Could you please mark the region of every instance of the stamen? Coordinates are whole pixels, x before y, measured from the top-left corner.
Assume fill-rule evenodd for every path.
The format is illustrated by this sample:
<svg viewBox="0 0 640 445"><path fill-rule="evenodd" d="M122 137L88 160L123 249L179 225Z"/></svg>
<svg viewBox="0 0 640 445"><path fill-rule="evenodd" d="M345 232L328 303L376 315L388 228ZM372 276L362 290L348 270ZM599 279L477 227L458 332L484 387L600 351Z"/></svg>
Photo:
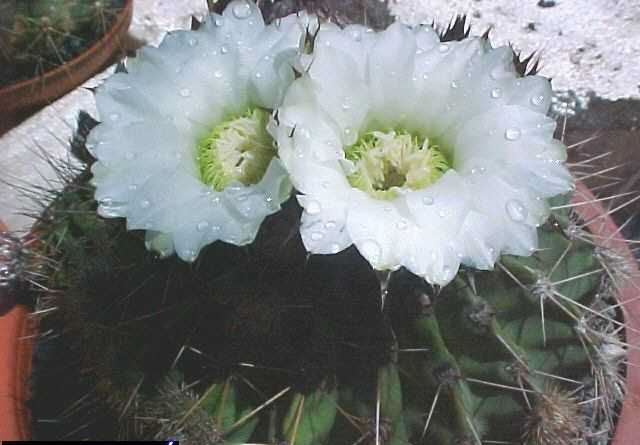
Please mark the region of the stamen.
<svg viewBox="0 0 640 445"><path fill-rule="evenodd" d="M242 115L225 121L215 127L197 143L196 154L196 160L201 180L217 191L221 191L233 182L239 182L245 185L256 184L261 180L271 160L276 154L271 138L266 129L269 115L266 111L256 108L249 110Z"/></svg>
<svg viewBox="0 0 640 445"><path fill-rule="evenodd" d="M375 131L365 135L355 144L345 150L346 158L354 162L356 169L347 178L352 186L364 191L376 199L388 200L394 198L398 189L406 188L416 190L423 188L435 182L449 167L447 160L436 145L429 146L429 140L403 131L379 132Z"/></svg>

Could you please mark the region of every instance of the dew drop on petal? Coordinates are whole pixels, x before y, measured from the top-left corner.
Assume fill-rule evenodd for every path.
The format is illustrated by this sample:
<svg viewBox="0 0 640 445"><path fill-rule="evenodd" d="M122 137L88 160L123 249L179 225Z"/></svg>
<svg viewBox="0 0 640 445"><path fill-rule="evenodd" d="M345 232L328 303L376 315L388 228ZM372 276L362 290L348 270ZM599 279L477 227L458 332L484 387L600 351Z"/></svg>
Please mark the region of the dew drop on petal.
<svg viewBox="0 0 640 445"><path fill-rule="evenodd" d="M434 198L430 196L426 196L422 198L422 201L424 205L429 206L434 204Z"/></svg>
<svg viewBox="0 0 640 445"><path fill-rule="evenodd" d="M458 88L458 84L455 80L453 81L452 81L450 85L452 87L450 88L456 89Z"/></svg>
<svg viewBox="0 0 640 445"><path fill-rule="evenodd" d="M438 214L440 217L441 218L445 218L446 216L446 212L444 210L440 210L438 213Z"/></svg>
<svg viewBox="0 0 640 445"><path fill-rule="evenodd" d="M222 78L223 74L220 70L216 70L214 73L214 77L220 79L218 78Z"/></svg>
<svg viewBox="0 0 640 445"><path fill-rule="evenodd" d="M184 88L180 90L179 94L183 97L189 97L191 93L189 89L188 88Z"/></svg>
<svg viewBox="0 0 640 445"><path fill-rule="evenodd" d="M186 261L191 262L195 261L196 257L196 253L194 250L190 249L186 249L182 251L180 256Z"/></svg>
<svg viewBox="0 0 640 445"><path fill-rule="evenodd" d="M501 97L502 95L502 90L499 88L494 88L493 90L492 88L491 94L490 94L492 98L496 99Z"/></svg>
<svg viewBox="0 0 640 445"><path fill-rule="evenodd" d="M219 27L223 26L224 22L224 19L220 17L218 18L216 18L214 23L215 23L216 26Z"/></svg>
<svg viewBox="0 0 640 445"><path fill-rule="evenodd" d="M229 48L225 45L223 45L220 50L221 53L223 54L227 54L229 52Z"/></svg>
<svg viewBox="0 0 640 445"><path fill-rule="evenodd" d="M361 246L363 256L373 263L378 263L380 259L381 253L381 247L376 241L372 240L367 240L363 242L362 247Z"/></svg>
<svg viewBox="0 0 640 445"><path fill-rule="evenodd" d="M506 128L504 135L505 139L506 139L510 141L514 141L519 139L521 135L521 131L519 129L515 128L508 128L507 130Z"/></svg>
<svg viewBox="0 0 640 445"><path fill-rule="evenodd" d="M258 79L260 79L262 77L262 73L260 72L256 72L255 74L255 78Z"/></svg>
<svg viewBox="0 0 640 445"><path fill-rule="evenodd" d="M305 207L305 210L308 214L313 215L320 213L321 209L321 204L314 200L311 201L309 201Z"/></svg>
<svg viewBox="0 0 640 445"><path fill-rule="evenodd" d="M188 42L188 43L190 47L193 47L197 46L198 42L199 41L195 38L190 38Z"/></svg>
<svg viewBox="0 0 640 445"><path fill-rule="evenodd" d="M150 201L146 200L142 200L140 204L140 207L144 209L149 208L151 204L150 205Z"/></svg>
<svg viewBox="0 0 640 445"><path fill-rule="evenodd" d="M402 219L403 220L398 221L396 225L397 228L402 231L406 230L408 228L408 224L406 220Z"/></svg>
<svg viewBox="0 0 640 445"><path fill-rule="evenodd" d="M244 1L242 1L233 6L232 12L235 17L242 20L248 18L251 14L251 7L248 2Z"/></svg>
<svg viewBox="0 0 640 445"><path fill-rule="evenodd" d="M531 104L535 106L539 106L543 104L544 100L544 96L542 95L535 95L537 96L532 96L530 100Z"/></svg>
<svg viewBox="0 0 640 445"><path fill-rule="evenodd" d="M197 230L201 232L207 229L209 225L209 223L208 222L203 220L197 224Z"/></svg>
<svg viewBox="0 0 640 445"><path fill-rule="evenodd" d="M518 200L512 199L514 200L509 200L506 204L506 209L507 213L511 219L516 222L521 222L525 220L527 216L528 212L525 206Z"/></svg>

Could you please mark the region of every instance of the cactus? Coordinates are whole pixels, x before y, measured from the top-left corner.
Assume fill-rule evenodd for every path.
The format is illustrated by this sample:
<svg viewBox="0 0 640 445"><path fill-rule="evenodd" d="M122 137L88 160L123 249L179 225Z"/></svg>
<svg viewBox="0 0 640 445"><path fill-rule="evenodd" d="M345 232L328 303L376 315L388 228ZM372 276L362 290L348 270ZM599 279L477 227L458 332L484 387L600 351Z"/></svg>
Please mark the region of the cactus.
<svg viewBox="0 0 640 445"><path fill-rule="evenodd" d="M619 280L625 278L625 261L614 251L599 246L564 198L555 200L550 220L539 228L540 250L530 258L503 256L495 271L462 270L452 284L438 290L404 271L378 277L353 249L331 257L309 256L290 233L300 211L294 201L266 221L255 243L245 249L219 244L207 247L192 267L175 258L159 260L146 250L140 233L126 231L123 221L102 219L96 215L90 178L91 155L83 148L84 137L95 123L83 114L72 152L86 164L74 173L60 169L67 188L57 193L37 222L39 254L51 258L50 277L40 285L56 291L45 296L34 294L43 332L58 332L55 337L41 339L40 356L47 374L36 374L35 393L39 399L69 403L56 428L39 426L35 433L47 438L72 432L70 437L147 439L175 437L195 444L285 443L291 445L344 444L445 444L520 443L526 445L605 444L614 425L613 415L623 396L624 324L613 296ZM36 418L59 414L40 405ZM52 348L59 354L47 364L46 350ZM62 361L66 373L56 372ZM387 301L381 312L381 295Z"/></svg>
<svg viewBox="0 0 640 445"><path fill-rule="evenodd" d="M2 72L1 83L10 83L27 78L39 76L52 69L62 65L85 49L108 30L116 15L124 4L123 0L17 0L11 4L9 17L5 17L7 24L3 23L3 36L0 54L2 63L13 67L11 71Z"/></svg>
<svg viewBox="0 0 640 445"><path fill-rule="evenodd" d="M65 189L52 193L35 212L38 243L33 243L32 259L46 258L47 271L30 290L43 333L36 356L34 417L58 419L55 423L35 422L35 437L78 439L177 439L196 444L402 445L417 444L470 445L511 443L527 445L606 444L614 427L614 414L624 395L625 326L621 306L614 299L617 286L628 277L625 258L587 231L566 196L553 201L550 219L539 228L540 249L530 258L503 256L494 271L461 270L451 284L439 289L404 271L377 275L353 247L334 256L308 256L297 236L300 209L294 199L264 222L254 243L244 248L217 243L205 248L193 265L174 258L159 259L145 249L143 233L127 230L123 220L99 218L89 171L94 160L83 144L95 121L83 113L71 149L81 166L57 165ZM468 32L463 19L455 21L443 34L443 39L463 38ZM526 71L528 63L516 61L519 70Z"/></svg>

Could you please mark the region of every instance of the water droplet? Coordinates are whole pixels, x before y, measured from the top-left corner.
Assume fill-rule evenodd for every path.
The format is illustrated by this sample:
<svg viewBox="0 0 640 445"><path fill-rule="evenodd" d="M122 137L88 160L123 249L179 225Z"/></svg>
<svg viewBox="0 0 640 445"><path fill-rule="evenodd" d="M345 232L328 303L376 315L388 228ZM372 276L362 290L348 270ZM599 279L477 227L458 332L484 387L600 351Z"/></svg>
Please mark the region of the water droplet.
<svg viewBox="0 0 640 445"><path fill-rule="evenodd" d="M134 191L137 190L138 186L135 184L130 184L128 187L128 188L130 191Z"/></svg>
<svg viewBox="0 0 640 445"><path fill-rule="evenodd" d="M329 230L332 230L336 228L337 227L337 223L334 221L329 221L325 224L325 228Z"/></svg>
<svg viewBox="0 0 640 445"><path fill-rule="evenodd" d="M519 129L515 128L507 128L504 134L505 139L509 140L510 141L514 141L519 139L521 135L521 131Z"/></svg>
<svg viewBox="0 0 640 445"><path fill-rule="evenodd" d="M503 72L503 68L499 66L493 68L490 73L490 77L495 80L499 79L501 76Z"/></svg>
<svg viewBox="0 0 640 445"><path fill-rule="evenodd" d="M187 262L194 262L197 256L195 251L191 249L186 249L182 251L180 256Z"/></svg>
<svg viewBox="0 0 640 445"><path fill-rule="evenodd" d="M209 227L209 223L208 222L203 220L197 224L197 230L201 232L205 230Z"/></svg>
<svg viewBox="0 0 640 445"><path fill-rule="evenodd" d="M246 201L248 197L246 196L248 195L238 195L236 198L237 201L240 202Z"/></svg>
<svg viewBox="0 0 640 445"><path fill-rule="evenodd" d="M342 109L345 111L349 110L351 108L349 104L345 103L342 104Z"/></svg>
<svg viewBox="0 0 640 445"><path fill-rule="evenodd" d="M115 113L111 113L109 117L111 121L115 121L119 120L121 114L113 112Z"/></svg>
<svg viewBox="0 0 640 445"><path fill-rule="evenodd" d="M502 90L499 88L494 88L493 90L492 88L491 94L490 94L492 98L496 99L501 97L502 95Z"/></svg>
<svg viewBox="0 0 640 445"><path fill-rule="evenodd" d="M219 204L221 199L220 198L218 195L216 195L211 198L211 203L215 205Z"/></svg>
<svg viewBox="0 0 640 445"><path fill-rule="evenodd" d="M313 241L318 241L322 239L323 238L323 234L319 232L312 232L310 236Z"/></svg>
<svg viewBox="0 0 640 445"><path fill-rule="evenodd" d="M260 72L256 72L255 74L255 78L260 79L262 77L262 73Z"/></svg>
<svg viewBox="0 0 640 445"><path fill-rule="evenodd" d="M224 45L220 48L220 52L223 54L227 54L229 52L229 48L225 45Z"/></svg>
<svg viewBox="0 0 640 445"><path fill-rule="evenodd" d="M234 16L239 19L244 19L248 18L251 14L251 7L248 2L245 1L237 3L233 8L232 11Z"/></svg>
<svg viewBox="0 0 640 445"><path fill-rule="evenodd" d="M305 207L305 210L308 214L313 215L320 213L321 209L322 209L320 203L316 201L312 200L307 203Z"/></svg>
<svg viewBox="0 0 640 445"><path fill-rule="evenodd" d="M441 218L444 218L446 216L446 212L444 210L440 210L438 213Z"/></svg>
<svg viewBox="0 0 640 445"><path fill-rule="evenodd" d="M447 53L449 50L449 45L445 43L443 43L439 45L439 52L442 53Z"/></svg>
<svg viewBox="0 0 640 445"><path fill-rule="evenodd" d="M456 80L452 81L450 85L452 87L450 88L457 89L458 87L458 85L456 81L454 81Z"/></svg>
<svg viewBox="0 0 640 445"><path fill-rule="evenodd" d="M527 216L528 212L526 208L520 201L514 199L510 200L506 203L506 210L509 216L513 221L517 222L521 222L525 220Z"/></svg>
<svg viewBox="0 0 640 445"><path fill-rule="evenodd" d="M266 202L269 203L273 202L274 201L273 197L269 196L266 196L265 199Z"/></svg>
<svg viewBox="0 0 640 445"><path fill-rule="evenodd" d="M199 41L195 38L190 38L188 42L188 43L190 47L193 47L197 46L198 42Z"/></svg>
<svg viewBox="0 0 640 445"><path fill-rule="evenodd" d="M417 48L416 51L416 55L420 55L424 53L424 50L421 48Z"/></svg>
<svg viewBox="0 0 640 445"><path fill-rule="evenodd" d="M213 232L217 232L221 230L221 227L218 225L214 225L211 227L211 231Z"/></svg>
<svg viewBox="0 0 640 445"><path fill-rule="evenodd" d="M351 135L352 131L353 131L350 127L346 127L344 130L344 134L348 136Z"/></svg>
<svg viewBox="0 0 640 445"><path fill-rule="evenodd" d="M530 101L532 105L537 106L539 106L543 104L544 100L545 99L543 95L538 95L531 97Z"/></svg>
<svg viewBox="0 0 640 445"><path fill-rule="evenodd" d="M142 200L140 204L140 207L144 209L149 208L151 204L150 205L150 201L146 200Z"/></svg>
<svg viewBox="0 0 640 445"><path fill-rule="evenodd" d="M220 17L218 18L216 18L214 23L215 23L216 26L219 27L223 26L224 22L224 19Z"/></svg>
<svg viewBox="0 0 640 445"><path fill-rule="evenodd" d="M186 97L190 96L191 93L189 89L187 88L182 88L179 93L181 97Z"/></svg>
<svg viewBox="0 0 640 445"><path fill-rule="evenodd" d="M424 205L429 206L434 204L434 200L433 197L430 196L426 196L422 198L422 201Z"/></svg>
<svg viewBox="0 0 640 445"><path fill-rule="evenodd" d="M372 263L378 263L380 259L381 253L381 247L376 241L372 240L365 240L362 244L361 248L363 256Z"/></svg>
<svg viewBox="0 0 640 445"><path fill-rule="evenodd" d="M424 80L427 80L429 77L430 76L426 73L424 73L423 76L422 76Z"/></svg>
<svg viewBox="0 0 640 445"><path fill-rule="evenodd" d="M216 70L214 73L214 77L220 79L218 78L222 78L223 74L220 70Z"/></svg>
<svg viewBox="0 0 640 445"><path fill-rule="evenodd" d="M407 229L408 228L408 224L406 220L401 220L397 222L396 227L400 230L402 231Z"/></svg>
<svg viewBox="0 0 640 445"><path fill-rule="evenodd" d="M360 32L356 30L357 31L353 31L352 36L353 39L358 42L361 41L362 37L361 33Z"/></svg>

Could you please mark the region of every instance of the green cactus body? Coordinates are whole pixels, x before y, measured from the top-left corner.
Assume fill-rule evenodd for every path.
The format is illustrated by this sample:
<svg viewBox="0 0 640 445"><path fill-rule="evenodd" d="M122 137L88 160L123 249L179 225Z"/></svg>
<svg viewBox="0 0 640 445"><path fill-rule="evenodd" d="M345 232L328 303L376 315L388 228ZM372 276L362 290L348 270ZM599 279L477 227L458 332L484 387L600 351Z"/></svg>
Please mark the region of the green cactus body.
<svg viewBox="0 0 640 445"><path fill-rule="evenodd" d="M107 31L117 14L124 4L123 0L16 0L14 6L7 12L12 14L10 20L11 27L2 39L0 57L13 67L8 73L1 73L0 82L10 83L21 78L36 77L67 62Z"/></svg>

